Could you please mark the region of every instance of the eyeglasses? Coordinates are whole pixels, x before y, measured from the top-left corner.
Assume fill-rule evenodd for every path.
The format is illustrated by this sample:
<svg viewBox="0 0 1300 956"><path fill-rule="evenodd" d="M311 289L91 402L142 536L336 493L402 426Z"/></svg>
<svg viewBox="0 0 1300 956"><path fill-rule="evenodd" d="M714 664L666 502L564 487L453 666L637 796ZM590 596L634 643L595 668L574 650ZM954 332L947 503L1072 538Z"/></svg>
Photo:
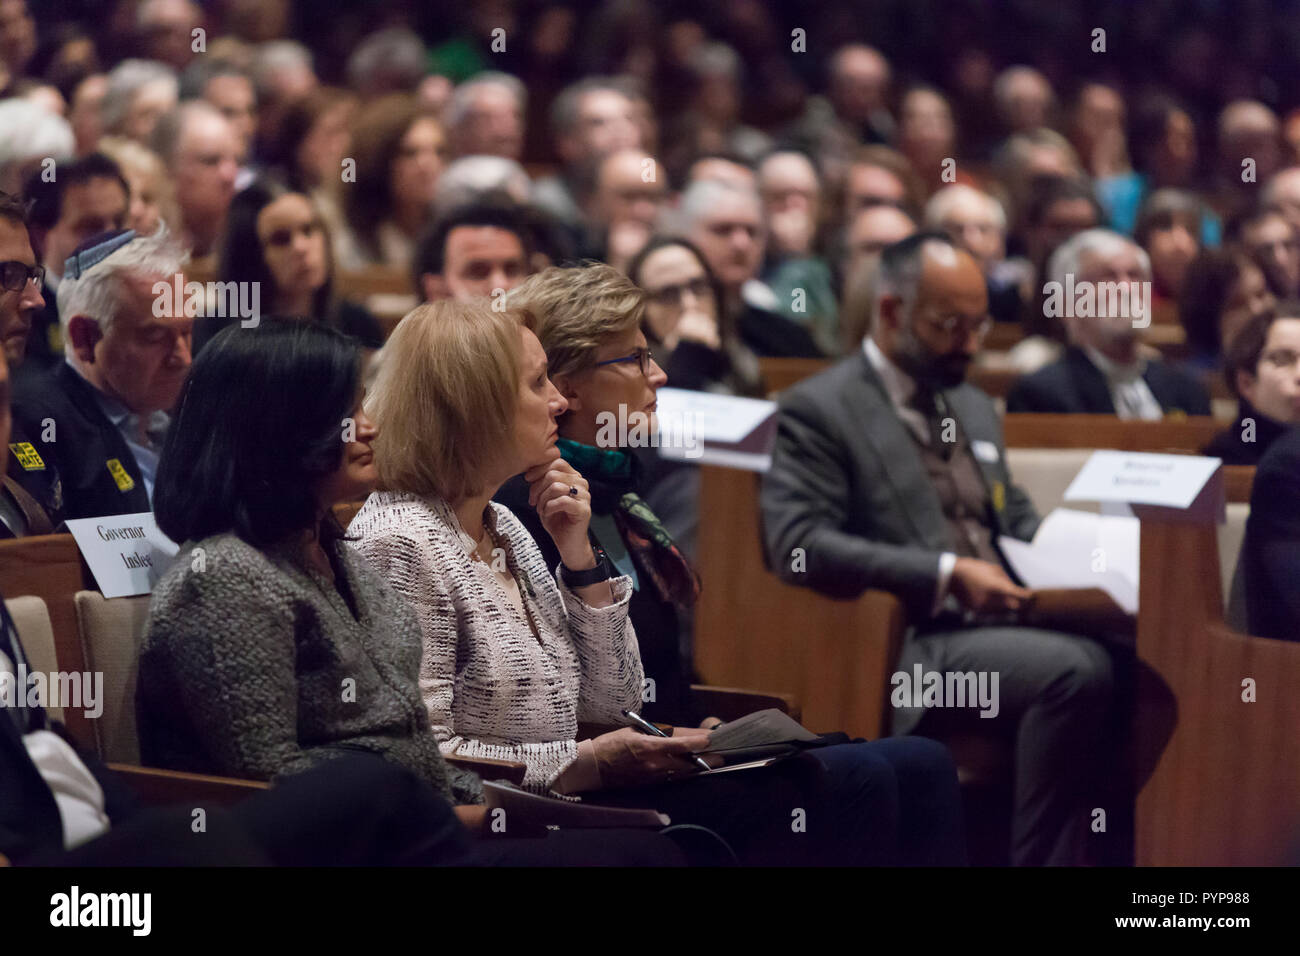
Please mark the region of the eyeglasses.
<svg viewBox="0 0 1300 956"><path fill-rule="evenodd" d="M647 293L648 297L658 305L671 308L680 306L684 293L688 291L697 299L702 299L711 294L712 288L706 276L700 276L685 282L669 286Z"/></svg>
<svg viewBox="0 0 1300 956"><path fill-rule="evenodd" d="M643 347L626 356L595 363L594 367L634 362L638 363L639 368L642 375L647 375L653 358L651 350Z"/></svg>
<svg viewBox="0 0 1300 956"><path fill-rule="evenodd" d="M989 331L992 325L992 318L987 315L978 319L971 319L954 315L941 318L925 318L924 321L932 327L950 337L956 336L964 339L973 333L979 338L983 338Z"/></svg>
<svg viewBox="0 0 1300 956"><path fill-rule="evenodd" d="M41 266L30 266L22 262L14 260L0 262L0 283L6 291L21 292L29 282L35 280L38 285L42 283L45 275L45 269Z"/></svg>

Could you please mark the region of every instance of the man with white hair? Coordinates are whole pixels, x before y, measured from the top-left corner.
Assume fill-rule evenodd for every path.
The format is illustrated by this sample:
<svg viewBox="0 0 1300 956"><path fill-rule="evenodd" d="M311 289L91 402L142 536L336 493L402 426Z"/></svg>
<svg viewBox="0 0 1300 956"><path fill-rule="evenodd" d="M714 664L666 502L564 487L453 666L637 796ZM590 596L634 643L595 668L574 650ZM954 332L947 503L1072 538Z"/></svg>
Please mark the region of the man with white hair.
<svg viewBox="0 0 1300 956"><path fill-rule="evenodd" d="M1020 316L1020 285L1029 283L1032 270L1027 262L1006 260L1007 215L1002 205L995 197L966 184L952 184L938 190L925 206L924 228L940 230L950 236L954 243L971 254L984 274L989 294L989 310L994 319L1000 321L1017 321Z"/></svg>
<svg viewBox="0 0 1300 956"><path fill-rule="evenodd" d="M522 206L529 201L531 182L525 169L517 161L497 156L473 155L454 160L443 170L438 179L434 204L441 216L459 207L477 202L488 194L503 193Z"/></svg>
<svg viewBox="0 0 1300 956"><path fill-rule="evenodd" d="M701 251L723 290L721 326L735 334L759 356L788 357L821 357L823 353L806 329L777 313L780 304L771 289L757 279L763 259L766 240L759 196L754 190L743 190L714 180L700 180L691 184L682 195L680 207L681 230Z"/></svg>
<svg viewBox="0 0 1300 956"><path fill-rule="evenodd" d="M97 237L79 247L67 260L58 296L67 357L47 374L23 380L14 393L14 418L32 439L41 458L52 461L62 477L66 518L81 518L149 511L163 437L191 361L190 347L193 317L184 315L184 302L158 298L153 289L159 282L173 288L187 260L183 248L164 232L144 238L129 230Z"/></svg>
<svg viewBox="0 0 1300 956"><path fill-rule="evenodd" d="M1068 240L1050 257L1044 293L1046 315L1064 320L1069 345L1060 359L1019 380L1007 397L1007 412L1112 414L1124 419L1157 420L1167 414L1210 415L1210 402L1206 390L1196 379L1156 358L1146 356L1140 348L1141 330L1150 324L1151 269L1148 254L1129 238L1105 229L1087 229Z"/></svg>
<svg viewBox="0 0 1300 956"><path fill-rule="evenodd" d="M104 132L109 135L120 135L147 145L160 118L177 105L179 92L179 82L175 71L162 63L138 59L128 59L119 64L107 74L108 84L101 107L101 119Z"/></svg>
<svg viewBox="0 0 1300 956"><path fill-rule="evenodd" d="M524 120L527 98L526 89L518 78L502 72L483 72L469 79L454 89L445 119L454 156L490 155L519 160L522 153L524 137Z"/></svg>
<svg viewBox="0 0 1300 956"><path fill-rule="evenodd" d="M40 170L47 157L57 160L69 159L73 156L76 144L72 129L65 119L49 112L36 102L19 98L0 99L0 130L6 130L6 136L0 136L0 191L16 194L21 192L24 181L33 170Z"/></svg>

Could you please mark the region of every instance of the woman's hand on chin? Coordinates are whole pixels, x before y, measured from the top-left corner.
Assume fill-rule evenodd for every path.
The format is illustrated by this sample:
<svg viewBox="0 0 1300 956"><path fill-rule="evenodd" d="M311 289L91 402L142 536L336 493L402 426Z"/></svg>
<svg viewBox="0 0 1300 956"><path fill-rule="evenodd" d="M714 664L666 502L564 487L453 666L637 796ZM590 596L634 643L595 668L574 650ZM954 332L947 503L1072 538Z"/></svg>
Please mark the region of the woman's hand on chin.
<svg viewBox="0 0 1300 956"><path fill-rule="evenodd" d="M557 456L554 460L533 466L523 474L530 487L529 504L536 509L543 526L554 542L565 566L575 571L587 569L595 566L595 557L588 538L588 529L591 517L591 500L587 481L569 463Z"/></svg>

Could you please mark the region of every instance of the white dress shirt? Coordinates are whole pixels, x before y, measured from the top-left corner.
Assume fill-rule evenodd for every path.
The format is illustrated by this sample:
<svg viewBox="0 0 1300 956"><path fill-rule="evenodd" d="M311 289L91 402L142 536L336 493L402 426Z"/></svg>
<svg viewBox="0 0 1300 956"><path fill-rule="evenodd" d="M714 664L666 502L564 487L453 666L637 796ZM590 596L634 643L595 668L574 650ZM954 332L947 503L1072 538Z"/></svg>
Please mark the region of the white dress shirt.
<svg viewBox="0 0 1300 956"><path fill-rule="evenodd" d="M1117 416L1121 419L1160 420L1163 416L1163 410L1144 379L1145 360L1140 358L1131 364L1121 365L1111 360L1092 347L1084 347L1084 353L1105 378Z"/></svg>
<svg viewBox="0 0 1300 956"><path fill-rule="evenodd" d="M910 429L923 445L929 446L930 436L929 426L924 415L910 404L917 389L914 379L889 359L869 334L864 339L863 347L866 358L879 377L898 417ZM940 557L935 595L931 611L932 615L938 614L945 602L957 556L954 552L944 552Z"/></svg>
<svg viewBox="0 0 1300 956"><path fill-rule="evenodd" d="M67 742L50 730L40 729L23 734L22 739L31 760L52 792L61 817L64 849L71 849L100 835L109 829L110 822L105 810L105 798L99 783ZM0 680L16 682L14 663L7 654L0 649ZM15 693L26 695L28 688L16 687ZM8 719L8 715L0 715L0 719Z"/></svg>

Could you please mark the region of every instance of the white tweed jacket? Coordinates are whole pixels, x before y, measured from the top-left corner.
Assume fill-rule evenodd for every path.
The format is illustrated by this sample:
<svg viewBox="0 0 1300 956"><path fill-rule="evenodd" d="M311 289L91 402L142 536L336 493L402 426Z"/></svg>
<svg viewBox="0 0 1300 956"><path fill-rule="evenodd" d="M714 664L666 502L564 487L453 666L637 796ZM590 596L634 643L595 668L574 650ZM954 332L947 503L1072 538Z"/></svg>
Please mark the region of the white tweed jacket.
<svg viewBox="0 0 1300 956"><path fill-rule="evenodd" d="M404 493L374 492L348 528L353 543L392 588L413 604L424 636L419 686L443 753L517 761L527 764L524 786L540 792L549 791L559 774L577 758L577 722L624 723L620 709L635 709L641 701L643 673L636 636L628 612L633 585L626 575L611 580L615 603L602 609L588 606L549 571L532 537L505 506L492 502L485 516L520 587L520 596L537 625L540 641L507 595L491 566L469 557L475 547L445 500Z"/></svg>

